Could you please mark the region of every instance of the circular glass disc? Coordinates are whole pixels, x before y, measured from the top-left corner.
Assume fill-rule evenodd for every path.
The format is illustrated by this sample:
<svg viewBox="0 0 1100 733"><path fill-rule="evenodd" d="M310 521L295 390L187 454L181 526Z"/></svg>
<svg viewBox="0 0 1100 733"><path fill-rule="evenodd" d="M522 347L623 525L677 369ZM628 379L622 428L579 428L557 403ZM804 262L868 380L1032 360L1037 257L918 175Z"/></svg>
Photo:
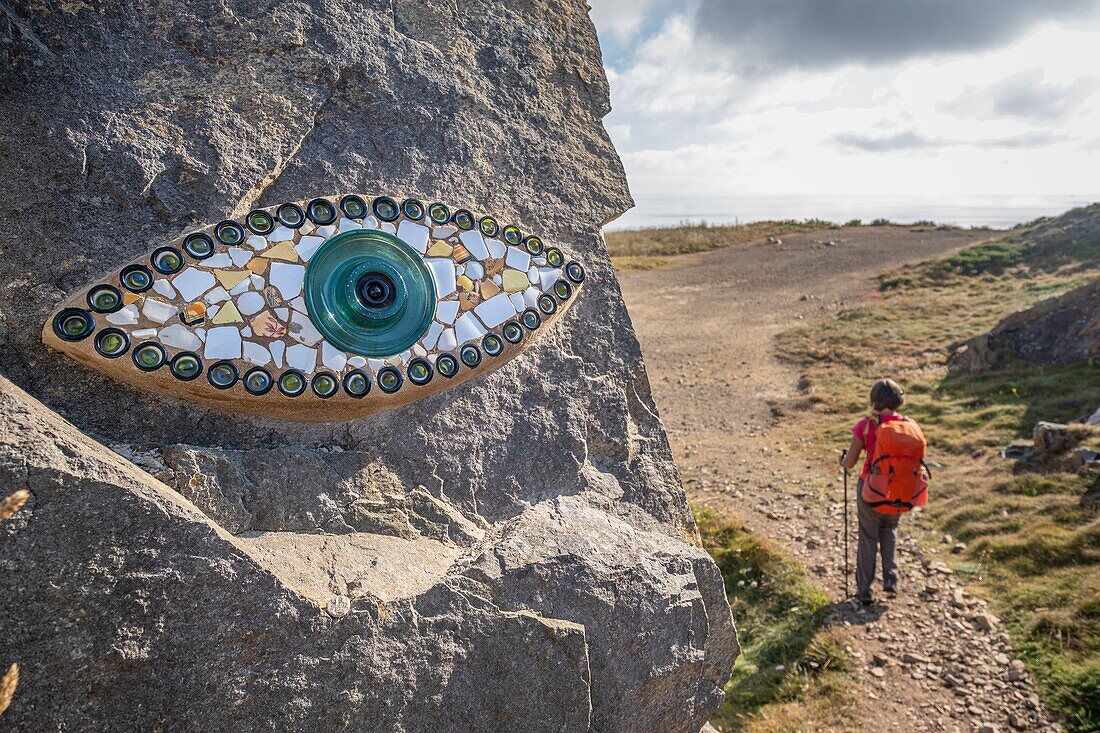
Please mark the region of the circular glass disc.
<svg viewBox="0 0 1100 733"><path fill-rule="evenodd" d="M409 348L423 336L434 316L437 298L434 282L421 256L394 235L374 230L353 230L335 236L322 245L308 262L305 278L305 300L313 323L329 342L343 350L364 356L377 357L397 354Z"/></svg>

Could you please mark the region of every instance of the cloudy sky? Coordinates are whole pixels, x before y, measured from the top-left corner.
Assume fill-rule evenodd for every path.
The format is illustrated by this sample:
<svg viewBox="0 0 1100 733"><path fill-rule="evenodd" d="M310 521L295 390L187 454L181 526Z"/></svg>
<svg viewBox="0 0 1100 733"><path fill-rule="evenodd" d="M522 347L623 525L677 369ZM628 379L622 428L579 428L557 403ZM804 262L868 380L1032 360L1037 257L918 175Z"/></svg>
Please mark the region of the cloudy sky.
<svg viewBox="0 0 1100 733"><path fill-rule="evenodd" d="M767 214L834 216L865 202L904 201L1004 206L1057 205L1065 198L1100 199L1100 0L590 0L612 89L613 112L604 120L622 155L639 208L619 223L651 223L651 213L753 217L754 202L766 201Z"/></svg>

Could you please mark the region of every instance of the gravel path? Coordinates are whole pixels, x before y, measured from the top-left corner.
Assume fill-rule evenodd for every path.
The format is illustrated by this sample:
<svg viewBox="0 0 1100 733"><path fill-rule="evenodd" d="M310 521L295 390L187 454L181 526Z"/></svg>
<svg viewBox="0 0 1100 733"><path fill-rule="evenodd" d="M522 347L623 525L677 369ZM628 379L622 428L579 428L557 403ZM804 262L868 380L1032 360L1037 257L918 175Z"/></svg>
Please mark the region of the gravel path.
<svg viewBox="0 0 1100 733"><path fill-rule="evenodd" d="M844 596L842 539L843 491L835 453L808 461L799 457L798 414L777 418L797 393L798 372L774 358L774 336L806 319L821 317L874 295L874 277L886 269L987 239L991 232L944 231L916 232L904 227L860 227L785 236L779 244L766 242L675 258L673 268L629 273L620 282L642 346L653 389L689 496L694 504L733 509L751 529L781 542L838 601ZM908 516L902 522L899 558L902 591L898 599L859 613L838 602L835 622L850 626L857 677L863 689L851 729L891 731L964 731L1059 730L1041 706L1024 666L1013 656L1007 636L982 599L970 595L933 551L925 556L908 537Z"/></svg>

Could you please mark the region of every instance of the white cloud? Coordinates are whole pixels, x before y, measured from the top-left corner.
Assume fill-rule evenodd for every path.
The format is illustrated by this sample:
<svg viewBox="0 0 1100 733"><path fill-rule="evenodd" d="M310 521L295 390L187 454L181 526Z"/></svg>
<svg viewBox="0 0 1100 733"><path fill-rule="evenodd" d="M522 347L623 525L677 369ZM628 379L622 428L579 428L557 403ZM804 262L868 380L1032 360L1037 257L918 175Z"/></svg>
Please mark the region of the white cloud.
<svg viewBox="0 0 1100 733"><path fill-rule="evenodd" d="M1045 72L1042 68L1034 67L1011 75L985 88L969 87L960 95L954 99L939 105L939 109L958 115L989 119L1000 117L1010 117L1043 121L1057 121L1065 118L1085 102L1100 86L1096 78L1083 76L1064 86L1044 82Z"/></svg>
<svg viewBox="0 0 1100 733"><path fill-rule="evenodd" d="M964 196L972 194L1100 194L1100 183L1093 172L1100 167L1100 96L1089 73L1100 67L1100 25L1035 25L1013 42L978 40L987 50L945 53L943 43L929 42L930 52L846 62L832 57L818 69L800 63L774 66L766 76L741 74L721 50L700 40L693 5L655 3L647 5L648 16L633 26L638 36L609 68L613 111L605 122L621 152L635 198L640 201L677 197L755 194L891 194L902 196Z"/></svg>

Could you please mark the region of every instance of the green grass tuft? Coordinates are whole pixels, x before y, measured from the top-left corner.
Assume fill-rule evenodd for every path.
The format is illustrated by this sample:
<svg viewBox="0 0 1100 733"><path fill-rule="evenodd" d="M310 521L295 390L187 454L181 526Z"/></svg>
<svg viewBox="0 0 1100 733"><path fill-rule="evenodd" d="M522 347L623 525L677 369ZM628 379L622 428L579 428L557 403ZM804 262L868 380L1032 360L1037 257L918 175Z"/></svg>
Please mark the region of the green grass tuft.
<svg viewBox="0 0 1100 733"><path fill-rule="evenodd" d="M707 509L694 511L704 546L720 568L742 647L726 692L725 702L711 723L723 731L766 730L763 720L771 718L772 706L793 703L814 708L821 717L836 714L846 704L850 690L847 677L842 674L850 666L842 631L825 625L832 608L824 592L809 582L801 566L771 542L747 530L742 524Z"/></svg>

